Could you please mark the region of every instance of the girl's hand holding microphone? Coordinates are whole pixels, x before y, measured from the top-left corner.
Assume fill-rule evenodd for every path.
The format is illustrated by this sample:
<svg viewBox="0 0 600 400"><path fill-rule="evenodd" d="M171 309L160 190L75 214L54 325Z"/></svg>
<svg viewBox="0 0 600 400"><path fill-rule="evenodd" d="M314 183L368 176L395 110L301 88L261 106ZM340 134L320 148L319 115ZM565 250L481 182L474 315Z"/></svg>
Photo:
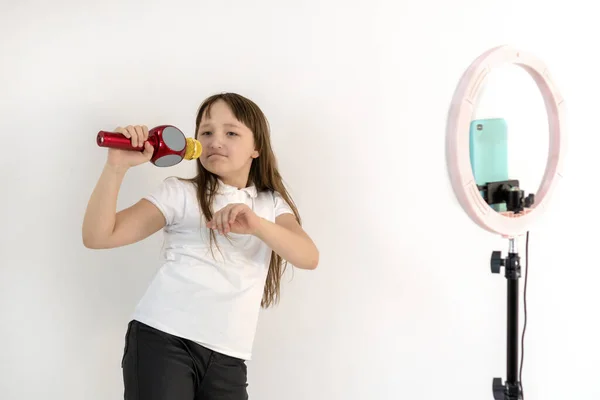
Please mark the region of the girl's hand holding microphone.
<svg viewBox="0 0 600 400"><path fill-rule="evenodd" d="M130 125L124 128L118 126L114 131L122 134L131 140L132 147L140 147L141 150L143 145L143 151L134 151L126 150L115 148L109 148L108 151L107 164L111 167L121 169L127 169L144 163L150 161L154 150L154 147L147 141L149 132L147 126L143 125Z"/></svg>

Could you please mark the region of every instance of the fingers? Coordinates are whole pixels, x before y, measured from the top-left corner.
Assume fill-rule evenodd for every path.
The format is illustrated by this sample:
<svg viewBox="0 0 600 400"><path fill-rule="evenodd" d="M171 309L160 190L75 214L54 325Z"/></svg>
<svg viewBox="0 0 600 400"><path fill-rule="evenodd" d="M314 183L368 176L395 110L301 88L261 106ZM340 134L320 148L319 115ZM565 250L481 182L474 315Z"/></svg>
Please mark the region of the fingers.
<svg viewBox="0 0 600 400"><path fill-rule="evenodd" d="M138 145L139 147L143 147L145 141L144 132L142 127L138 125L137 124L134 128L138 138Z"/></svg>
<svg viewBox="0 0 600 400"><path fill-rule="evenodd" d="M144 157L148 160L150 160L152 156L154 149L152 145L148 141L148 137L149 133L148 129L146 125L142 125L138 127L141 132L141 145L143 144L144 151L143 152ZM137 132L137 128L136 126L136 130Z"/></svg>
<svg viewBox="0 0 600 400"><path fill-rule="evenodd" d="M247 205L240 203L228 205L222 209L215 213L211 221L207 222L207 228L217 230L221 234L226 234L232 231L232 226L236 226L236 229L240 229L243 231L248 228L245 226L246 222L237 220L243 215L247 208Z"/></svg>
<svg viewBox="0 0 600 400"><path fill-rule="evenodd" d="M215 229L221 234L226 234L231 232L231 224L236 220L233 218L231 218L231 213L238 208L233 205L229 205L219 211L214 215L212 220L206 226L211 229Z"/></svg>
<svg viewBox="0 0 600 400"><path fill-rule="evenodd" d="M225 234L229 232L229 215L231 211L231 207L228 206L220 212L219 218L217 220L217 228L220 234Z"/></svg>
<svg viewBox="0 0 600 400"><path fill-rule="evenodd" d="M144 150L142 154L148 160L150 160L151 159L154 152L154 147L149 143L151 142L146 141L144 144Z"/></svg>
<svg viewBox="0 0 600 400"><path fill-rule="evenodd" d="M137 147L138 144L136 143L138 142L137 135L135 131L135 129L132 125L128 125L130 126L125 127L126 134L124 135L132 140L131 141L132 146Z"/></svg>
<svg viewBox="0 0 600 400"><path fill-rule="evenodd" d="M243 210L243 207L237 206L230 211L229 216L227 221L226 221L228 225L233 224L238 216Z"/></svg>
<svg viewBox="0 0 600 400"><path fill-rule="evenodd" d="M221 222L222 215L224 210L219 211L213 215L213 217L211 221L207 223L207 228L212 229L217 230L220 234L221 232Z"/></svg>
<svg viewBox="0 0 600 400"><path fill-rule="evenodd" d="M213 215L211 220L209 221L207 221L207 228L212 229L218 229L218 222L222 213L223 210L220 210Z"/></svg>
<svg viewBox="0 0 600 400"><path fill-rule="evenodd" d="M139 127L141 126L135 125L137 126L128 126L128 130L132 131L132 145L135 147L142 147L144 142L143 139L143 130Z"/></svg>
<svg viewBox="0 0 600 400"><path fill-rule="evenodd" d="M139 148L145 147L144 144L147 141L149 132L147 126L143 125L129 125L125 128L117 127L116 131L131 139L131 143L133 147L141 147Z"/></svg>
<svg viewBox="0 0 600 400"><path fill-rule="evenodd" d="M122 134L128 138L132 137L131 136L127 129L119 126L114 131Z"/></svg>

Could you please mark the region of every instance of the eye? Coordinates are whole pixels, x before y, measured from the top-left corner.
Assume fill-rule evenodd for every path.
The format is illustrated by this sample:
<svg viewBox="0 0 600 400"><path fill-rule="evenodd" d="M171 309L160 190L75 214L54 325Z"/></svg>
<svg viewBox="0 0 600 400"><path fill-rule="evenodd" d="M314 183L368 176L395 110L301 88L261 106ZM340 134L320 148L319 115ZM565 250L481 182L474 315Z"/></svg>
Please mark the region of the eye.
<svg viewBox="0 0 600 400"><path fill-rule="evenodd" d="M202 136L210 134L212 132L202 132L200 135Z"/></svg>
<svg viewBox="0 0 600 400"><path fill-rule="evenodd" d="M228 132L227 134L229 135L238 136L238 134L234 132Z"/></svg>

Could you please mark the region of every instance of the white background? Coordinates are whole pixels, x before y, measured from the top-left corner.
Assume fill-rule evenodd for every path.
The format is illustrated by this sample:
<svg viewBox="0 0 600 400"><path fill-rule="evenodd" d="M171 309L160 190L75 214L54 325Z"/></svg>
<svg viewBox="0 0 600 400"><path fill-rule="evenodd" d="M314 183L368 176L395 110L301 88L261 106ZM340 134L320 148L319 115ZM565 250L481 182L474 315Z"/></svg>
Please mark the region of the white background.
<svg viewBox="0 0 600 400"><path fill-rule="evenodd" d="M256 100L268 116L282 173L300 209L306 228L322 251L319 269L286 274L280 307L262 313L249 372L249 397L262 400L335 399L492 399L492 377L505 377L506 279L490 273L489 258L493 250L507 251L507 242L478 228L458 206L448 180L444 155L446 114L460 75L481 52L504 43L534 54L546 63L567 103L569 150L564 177L544 217L531 231L524 383L526 399L597 399L600 352L598 226L598 150L600 135L596 121L600 85L596 17L581 1L558 2L513 0L493 1L209 1L2 1L0 16L1 229L0 252L0 399L102 400L122 398L121 359L128 317L158 267L161 232L141 243L109 251L88 250L81 243L81 226L86 204L105 161L106 151L95 146L96 132L128 124L173 124L193 136L195 112L203 99L214 92L235 91ZM506 117L509 127L511 176L521 180L528 192L536 192L546 163L547 125L542 99L532 79L515 66L493 72L476 116ZM192 176L196 164L187 162L166 170L147 164L129 171L120 193L119 208L131 205L170 175Z"/></svg>

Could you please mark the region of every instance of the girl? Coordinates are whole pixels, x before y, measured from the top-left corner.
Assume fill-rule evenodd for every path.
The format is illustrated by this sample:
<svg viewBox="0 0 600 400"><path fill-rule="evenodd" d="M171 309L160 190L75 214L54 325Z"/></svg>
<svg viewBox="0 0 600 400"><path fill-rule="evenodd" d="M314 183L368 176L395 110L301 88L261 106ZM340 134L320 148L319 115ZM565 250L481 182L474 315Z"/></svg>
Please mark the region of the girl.
<svg viewBox="0 0 600 400"><path fill-rule="evenodd" d="M266 308L278 302L283 264L288 262L301 269L317 268L319 251L301 227L299 214L282 181L271 146L268 122L259 107L252 101L237 94L228 93L211 96L202 103L196 118L196 137L204 147L198 162L198 175L191 179L167 178L156 190L129 208L116 212L117 195L126 170L150 160L153 149L147 141L147 126L130 126L116 129L129 138L134 146L145 143L143 152L109 149L106 164L89 201L82 228L83 243L87 248L108 249L135 243L164 228L165 239L161 267L135 309L127 330L122 364L125 400L235 400L248 399L246 360L250 360L260 305Z"/></svg>

